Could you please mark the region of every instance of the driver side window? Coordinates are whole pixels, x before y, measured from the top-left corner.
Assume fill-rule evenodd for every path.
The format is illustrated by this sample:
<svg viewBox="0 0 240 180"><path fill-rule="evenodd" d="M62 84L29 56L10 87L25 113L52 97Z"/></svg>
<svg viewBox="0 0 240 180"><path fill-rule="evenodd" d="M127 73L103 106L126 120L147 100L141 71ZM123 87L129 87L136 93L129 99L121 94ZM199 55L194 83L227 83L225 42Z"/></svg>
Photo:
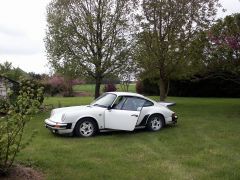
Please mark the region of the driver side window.
<svg viewBox="0 0 240 180"><path fill-rule="evenodd" d="M140 98L134 97L128 97L122 107L122 110L137 111L142 108L146 100Z"/></svg>

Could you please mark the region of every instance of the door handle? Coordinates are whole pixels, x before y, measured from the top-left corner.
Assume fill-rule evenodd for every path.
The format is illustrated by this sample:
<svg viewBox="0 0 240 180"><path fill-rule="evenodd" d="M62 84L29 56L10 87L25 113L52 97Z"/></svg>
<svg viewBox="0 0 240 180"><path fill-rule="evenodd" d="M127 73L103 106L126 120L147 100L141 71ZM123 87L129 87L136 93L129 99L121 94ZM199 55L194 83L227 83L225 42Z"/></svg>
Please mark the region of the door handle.
<svg viewBox="0 0 240 180"><path fill-rule="evenodd" d="M134 114L130 116L138 117L138 115Z"/></svg>

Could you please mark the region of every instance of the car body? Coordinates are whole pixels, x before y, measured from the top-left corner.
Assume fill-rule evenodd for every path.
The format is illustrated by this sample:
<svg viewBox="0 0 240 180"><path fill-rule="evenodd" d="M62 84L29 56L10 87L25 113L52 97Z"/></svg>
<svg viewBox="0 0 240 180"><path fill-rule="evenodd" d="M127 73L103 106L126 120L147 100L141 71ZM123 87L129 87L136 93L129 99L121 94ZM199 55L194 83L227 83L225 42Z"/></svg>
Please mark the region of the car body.
<svg viewBox="0 0 240 180"><path fill-rule="evenodd" d="M161 129L164 125L169 124L175 124L177 121L177 117L174 112L169 109L164 103L162 104L152 100L142 95L134 93L122 92L109 92L105 93L89 105L81 106L76 106L52 109L50 118L45 120L45 126L53 132L60 134L74 134L78 136L88 137L93 135L102 130L119 130L132 131L138 127L146 127L152 131L157 131Z"/></svg>

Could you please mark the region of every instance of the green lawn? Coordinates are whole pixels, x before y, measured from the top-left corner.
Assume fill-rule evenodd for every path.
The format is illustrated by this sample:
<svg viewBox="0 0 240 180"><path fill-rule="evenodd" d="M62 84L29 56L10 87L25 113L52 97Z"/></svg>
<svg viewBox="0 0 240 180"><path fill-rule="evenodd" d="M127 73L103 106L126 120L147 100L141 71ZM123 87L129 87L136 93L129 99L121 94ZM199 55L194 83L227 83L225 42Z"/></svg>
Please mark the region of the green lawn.
<svg viewBox="0 0 240 180"><path fill-rule="evenodd" d="M87 92L93 94L94 94L95 88L94 84L84 84L80 85L75 85L73 88L74 91L77 92ZM137 85L133 84L130 84L129 87L129 92L136 92L136 88L135 86ZM117 87L117 91L123 91L120 85L121 84L117 84L116 89ZM105 85L101 85L101 91L102 93L103 86Z"/></svg>
<svg viewBox="0 0 240 180"><path fill-rule="evenodd" d="M18 155L17 160L22 163L38 168L44 172L48 179L203 179L240 179L240 99L190 98L169 98L169 100L177 102L177 106L173 107L180 117L178 125L165 128L157 133L153 133L142 130L138 130L134 132L114 132L102 133L95 137L91 138L61 137L51 134L43 125L43 120L49 116L49 112L38 114L35 119L28 124L25 138L29 136L30 132L36 129L38 133L31 144ZM46 103L58 106L59 102L65 106L81 104L88 104L92 98L86 97L80 98L50 98L46 99Z"/></svg>

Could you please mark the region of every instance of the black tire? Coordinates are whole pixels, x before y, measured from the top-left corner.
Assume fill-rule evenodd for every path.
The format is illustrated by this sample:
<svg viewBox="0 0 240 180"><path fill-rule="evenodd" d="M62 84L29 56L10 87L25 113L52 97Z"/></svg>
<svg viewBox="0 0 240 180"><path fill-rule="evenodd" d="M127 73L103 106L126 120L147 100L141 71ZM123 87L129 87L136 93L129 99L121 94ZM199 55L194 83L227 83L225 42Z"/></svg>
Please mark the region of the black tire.
<svg viewBox="0 0 240 180"><path fill-rule="evenodd" d="M153 132L161 130L164 126L165 122L163 116L159 115L153 115L151 116L150 116L147 122L146 128L150 131L155 131Z"/></svg>
<svg viewBox="0 0 240 180"><path fill-rule="evenodd" d="M91 137L95 135L98 131L98 127L97 123L93 120L89 118L85 118L80 120L79 120L76 125L74 130L74 134L79 137Z"/></svg>

